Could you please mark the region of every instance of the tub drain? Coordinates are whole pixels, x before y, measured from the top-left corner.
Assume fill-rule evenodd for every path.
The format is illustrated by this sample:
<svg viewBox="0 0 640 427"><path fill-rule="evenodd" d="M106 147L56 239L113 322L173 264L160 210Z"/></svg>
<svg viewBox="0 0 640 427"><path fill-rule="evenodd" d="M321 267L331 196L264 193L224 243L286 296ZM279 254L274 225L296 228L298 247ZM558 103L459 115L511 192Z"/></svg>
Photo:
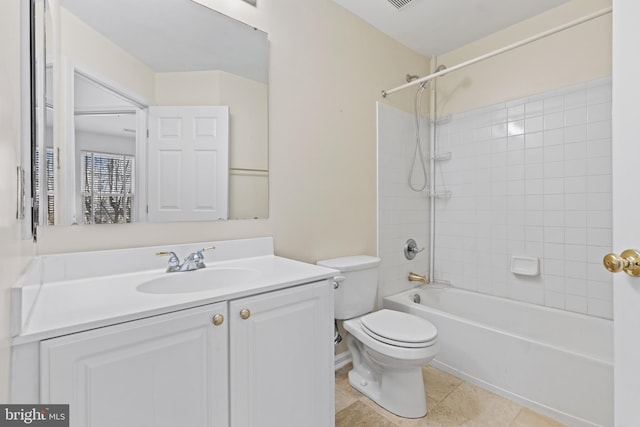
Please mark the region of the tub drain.
<svg viewBox="0 0 640 427"><path fill-rule="evenodd" d="M421 299L420 295L416 293L416 294L413 295L412 298L411 298L414 303L418 303L419 305L421 303Z"/></svg>

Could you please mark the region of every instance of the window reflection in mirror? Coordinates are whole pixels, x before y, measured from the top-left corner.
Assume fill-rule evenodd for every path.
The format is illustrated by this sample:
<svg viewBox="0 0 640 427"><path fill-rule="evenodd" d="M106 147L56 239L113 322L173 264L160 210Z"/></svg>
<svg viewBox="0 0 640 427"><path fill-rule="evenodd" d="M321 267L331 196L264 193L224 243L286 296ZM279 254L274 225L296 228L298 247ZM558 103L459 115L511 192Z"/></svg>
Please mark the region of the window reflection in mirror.
<svg viewBox="0 0 640 427"><path fill-rule="evenodd" d="M109 0L59 0L45 5L43 42L46 59L42 64L40 95L46 107L42 114L40 137L34 149L34 189L38 223L52 225L122 223L145 221L183 221L268 217L267 34L189 0Z"/></svg>

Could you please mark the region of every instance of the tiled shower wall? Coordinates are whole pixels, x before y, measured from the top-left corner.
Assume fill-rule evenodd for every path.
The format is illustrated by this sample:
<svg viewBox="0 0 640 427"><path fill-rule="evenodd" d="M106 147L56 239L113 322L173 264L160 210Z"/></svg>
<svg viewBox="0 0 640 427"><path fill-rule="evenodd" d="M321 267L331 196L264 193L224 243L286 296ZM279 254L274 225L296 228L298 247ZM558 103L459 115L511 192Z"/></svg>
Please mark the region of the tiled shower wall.
<svg viewBox="0 0 640 427"><path fill-rule="evenodd" d="M377 107L378 143L378 253L382 261L379 270L379 298L415 287L416 284L407 280L408 271L412 271L419 274L427 274L428 262L428 255L427 251L418 254L414 260L406 260L403 251L406 240L410 238L415 239L420 248L429 246L429 219L430 202L425 192L413 192L408 185L408 178L415 148L415 124L413 114L395 108L378 102ZM429 131L424 120L421 125L421 145L424 153L428 152ZM420 166L417 162L413 177L414 186L420 186L423 182Z"/></svg>
<svg viewBox="0 0 640 427"><path fill-rule="evenodd" d="M437 153L451 152L451 159L437 162L436 183L439 192L451 191L451 197L436 199L435 278L460 288L541 305L608 318L612 318L612 277L602 266L602 256L611 251L612 238L611 181L611 79L607 78L454 115L437 127ZM540 274L536 276L521 276L510 272L511 256L526 256L539 260ZM382 248L386 246L388 222L381 207L380 231ZM387 206L385 193L381 190L381 206ZM381 147L381 157L390 155ZM415 200L416 205L428 204L421 200ZM389 159L382 159L380 163L384 167Z"/></svg>

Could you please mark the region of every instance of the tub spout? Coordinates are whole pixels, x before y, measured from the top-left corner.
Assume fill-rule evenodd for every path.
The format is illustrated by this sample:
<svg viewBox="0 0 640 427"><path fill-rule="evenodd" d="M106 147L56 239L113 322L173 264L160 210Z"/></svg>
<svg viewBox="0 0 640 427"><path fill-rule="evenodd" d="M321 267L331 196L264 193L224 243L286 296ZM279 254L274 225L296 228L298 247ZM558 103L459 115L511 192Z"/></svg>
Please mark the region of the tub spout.
<svg viewBox="0 0 640 427"><path fill-rule="evenodd" d="M427 284L430 282L429 281L426 277L426 276L410 272L408 275L408 280L411 281L415 281L419 282L423 284Z"/></svg>

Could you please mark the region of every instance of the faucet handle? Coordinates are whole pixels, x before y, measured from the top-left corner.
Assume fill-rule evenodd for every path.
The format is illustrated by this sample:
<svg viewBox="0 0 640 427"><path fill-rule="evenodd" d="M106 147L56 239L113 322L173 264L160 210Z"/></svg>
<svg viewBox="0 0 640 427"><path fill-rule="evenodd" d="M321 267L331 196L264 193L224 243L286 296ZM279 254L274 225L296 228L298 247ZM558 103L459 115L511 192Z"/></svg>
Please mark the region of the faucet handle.
<svg viewBox="0 0 640 427"><path fill-rule="evenodd" d="M404 254L407 260L413 260L417 254L425 250L427 248L424 248L418 249L418 245L414 239L408 239L405 244L404 249Z"/></svg>
<svg viewBox="0 0 640 427"><path fill-rule="evenodd" d="M156 253L156 256L170 256L167 269L167 272L172 272L178 270L180 266L180 261L177 255L172 251L161 251Z"/></svg>
<svg viewBox="0 0 640 427"><path fill-rule="evenodd" d="M204 256L203 252L206 251L211 250L215 250L215 246L213 246L209 247L201 248L200 250L196 251L195 255L196 255L194 260L196 264L197 268L205 268L206 266L204 263Z"/></svg>

